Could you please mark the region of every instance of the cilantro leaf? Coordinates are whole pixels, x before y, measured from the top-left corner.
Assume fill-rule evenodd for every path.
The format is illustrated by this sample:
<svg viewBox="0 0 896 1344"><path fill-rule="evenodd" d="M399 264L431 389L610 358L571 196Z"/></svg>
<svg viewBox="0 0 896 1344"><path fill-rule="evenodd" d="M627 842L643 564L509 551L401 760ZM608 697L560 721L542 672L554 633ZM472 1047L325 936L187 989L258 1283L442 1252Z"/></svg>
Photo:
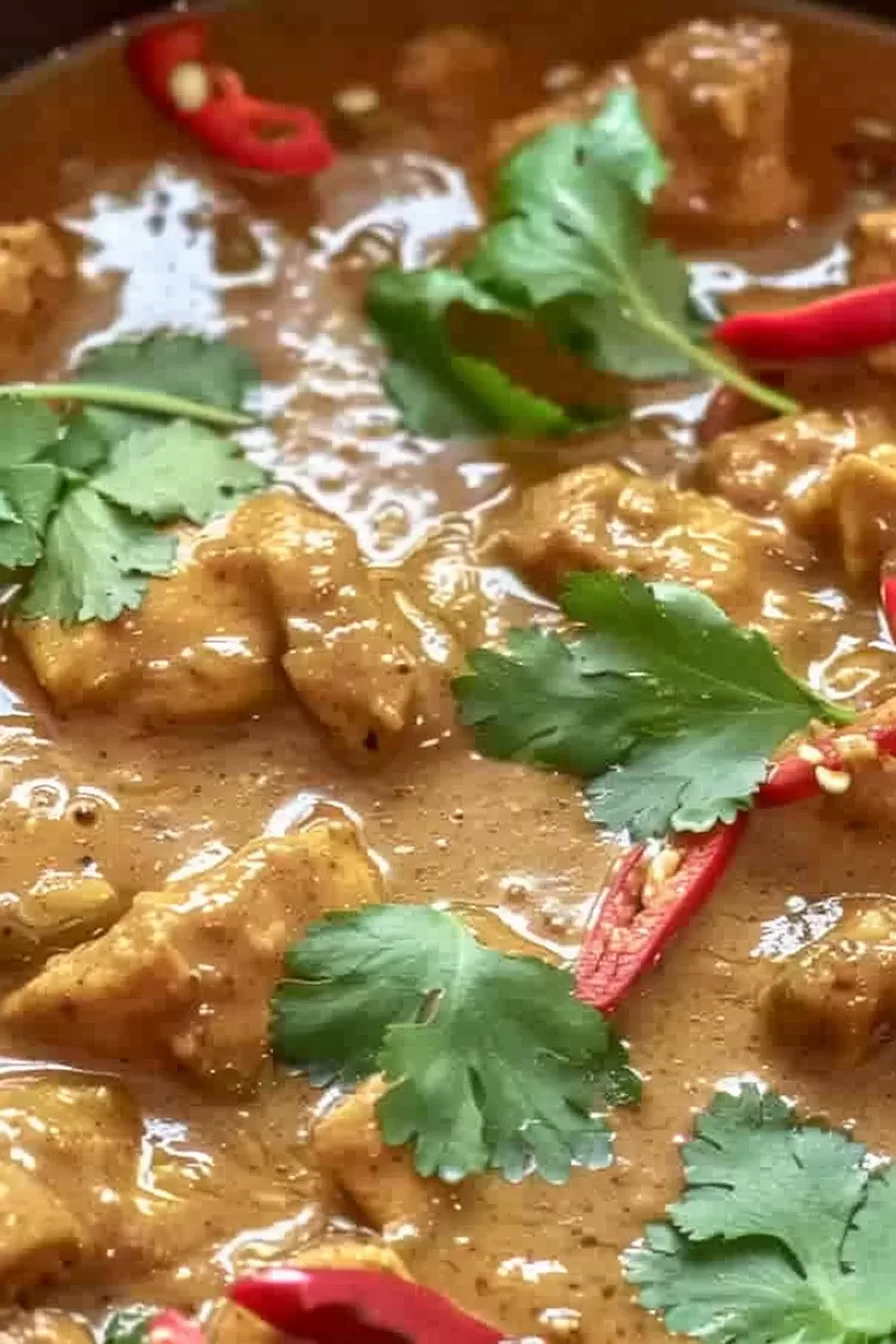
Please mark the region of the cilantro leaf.
<svg viewBox="0 0 896 1344"><path fill-rule="evenodd" d="M647 208L666 175L666 165L643 120L637 90L620 87L609 92L603 108L591 122L557 125L524 146L503 165L493 206L500 220L487 230L468 268L471 278L504 301L536 310L564 299L570 301L568 325L587 336L589 360L597 368L630 377L678 377L693 372L695 351L689 347L698 330L690 298L690 282L686 266L665 244L652 241L646 236Z"/></svg>
<svg viewBox="0 0 896 1344"><path fill-rule="evenodd" d="M527 436L565 435L594 422L514 383L494 363L455 350L445 322L451 305L462 304L478 311L509 314L511 310L479 289L461 273L444 268L406 272L387 266L374 274L367 295L368 314L391 354L382 382L391 399L400 407L407 428L414 433L443 439L487 433Z"/></svg>
<svg viewBox="0 0 896 1344"><path fill-rule="evenodd" d="M145 1344L149 1336L149 1326L160 1313L158 1308L139 1305L115 1310L105 1323L100 1344Z"/></svg>
<svg viewBox="0 0 896 1344"><path fill-rule="evenodd" d="M259 490L269 481L269 474L245 458L236 444L203 427L184 421L178 421L133 433L112 449L109 468L92 478L91 485L97 493L135 515L161 522L184 518L199 525L231 507L242 498Z"/></svg>
<svg viewBox="0 0 896 1344"><path fill-rule="evenodd" d="M696 1123L696 1137L683 1148L686 1195L668 1208L668 1222L648 1226L644 1240L629 1250L623 1260L628 1279L638 1286L642 1305L663 1315L668 1327L717 1344L865 1344L892 1339L896 1330L896 1281L891 1273L896 1244L896 1182L891 1168L871 1167L864 1147L842 1132L797 1122L787 1103L749 1083L735 1096L720 1092Z"/></svg>
<svg viewBox="0 0 896 1344"><path fill-rule="evenodd" d="M640 1080L628 1067L626 1052L603 1016L574 999L571 974L534 958L509 955L481 946L455 917L428 907L385 905L327 915L287 955L288 978L280 983L273 1005L273 1048L279 1061L308 1070L315 1081L338 1080L347 1085L380 1070L393 1084L377 1106L384 1138L391 1144L414 1142L417 1170L452 1181L492 1166L517 1181L533 1168L549 1181L564 1183L574 1161L594 1168L610 1161L610 1134L603 1119L591 1113L595 1105L636 1101Z"/></svg>
<svg viewBox="0 0 896 1344"><path fill-rule="evenodd" d="M54 446L59 437L62 427L61 419L44 403L10 400L0 404L0 467L5 469L34 461Z"/></svg>
<svg viewBox="0 0 896 1344"><path fill-rule="evenodd" d="M175 565L177 546L175 537L156 532L151 525L137 520L121 509L107 502L88 486L80 486L66 495L47 529L44 554L26 587L18 610L25 619L48 617L68 623L115 619L124 610L138 608L144 596L149 576L169 574Z"/></svg>
<svg viewBox="0 0 896 1344"><path fill-rule="evenodd" d="M254 359L242 348L228 341L175 332L159 332L139 340L125 340L95 348L89 352L78 367L76 375L79 380L124 385L128 387L163 392L227 410L239 410L243 405L249 388L260 380Z"/></svg>
<svg viewBox="0 0 896 1344"><path fill-rule="evenodd" d="M42 541L48 518L62 485L62 476L56 466L38 460L43 454L52 452L60 435L62 422L49 407L38 403L9 401L0 404L0 566L11 569L34 565L42 553Z"/></svg>
<svg viewBox="0 0 896 1344"><path fill-rule="evenodd" d="M589 816L598 824L645 837L676 830L702 831L748 807L774 751L787 736L806 727L813 717L839 723L850 718L787 674L764 633L739 628L707 596L677 583L647 585L635 577L598 572L572 575L561 603L565 614L586 629L567 641L532 630L511 633L506 653L479 649L468 657L469 672L452 683L461 721L474 729L477 747L488 756L533 762L592 779L586 786Z"/></svg>

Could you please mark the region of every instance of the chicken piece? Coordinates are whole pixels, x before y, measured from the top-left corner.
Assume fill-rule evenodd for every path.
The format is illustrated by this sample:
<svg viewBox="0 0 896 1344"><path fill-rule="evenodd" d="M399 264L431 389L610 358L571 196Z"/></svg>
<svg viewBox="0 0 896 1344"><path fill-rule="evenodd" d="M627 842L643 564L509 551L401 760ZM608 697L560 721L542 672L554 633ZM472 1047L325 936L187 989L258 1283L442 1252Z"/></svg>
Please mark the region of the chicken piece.
<svg viewBox="0 0 896 1344"><path fill-rule="evenodd" d="M16 317L23 317L30 313L38 301L38 293L42 279L57 281L65 278L69 269L65 255L47 225L37 220L30 220L20 223L0 226L0 314Z"/></svg>
<svg viewBox="0 0 896 1344"><path fill-rule="evenodd" d="M698 20L677 26L645 44L629 69L618 66L523 117L499 124L492 133L487 157L492 168L522 143L551 126L571 120L587 120L599 110L609 88L634 81L640 93L647 121L672 166L669 181L657 195L656 210L669 215L706 215L725 228L750 229L771 227L801 209L806 190L791 170L788 153L791 47L781 27L771 22L747 19L724 24Z"/></svg>
<svg viewBox="0 0 896 1344"><path fill-rule="evenodd" d="M272 492L246 501L228 520L183 540L179 568L171 578L151 580L143 606L111 623L93 622L68 628L49 620L15 623L14 630L37 676L59 710L129 708L152 725L163 727L250 713L274 698L283 687L283 669L301 701L353 759L370 760L398 738L411 718L418 682L412 630L402 617L392 595L364 565L351 532L342 523L286 493Z"/></svg>
<svg viewBox="0 0 896 1344"><path fill-rule="evenodd" d="M829 540L837 549L847 578L857 584L873 585L877 583L883 560L896 551L896 442L881 443L866 453L854 453L839 460L825 477L793 502L794 523L805 533Z"/></svg>
<svg viewBox="0 0 896 1344"><path fill-rule="evenodd" d="M408 1146L390 1147L383 1138L374 1108L388 1086L380 1075L366 1081L317 1120L312 1132L310 1146L318 1163L337 1188L345 1193L370 1226L387 1237L425 1235L431 1229L438 1195L436 1184L421 1177L415 1169L412 1151Z"/></svg>
<svg viewBox="0 0 896 1344"><path fill-rule="evenodd" d="M87 1326L68 1315L57 1311L38 1310L34 1312L15 1311L0 1318L0 1344L94 1344L95 1336Z"/></svg>
<svg viewBox="0 0 896 1344"><path fill-rule="evenodd" d="M862 213L853 227L849 240L852 249L851 280L857 286L878 284L882 282L896 280L896 208ZM874 371L884 375L896 375L896 343L870 351L866 361Z"/></svg>
<svg viewBox="0 0 896 1344"><path fill-rule="evenodd" d="M641 92L648 122L672 165L669 181L657 196L656 207L662 213L675 215L704 214L724 228L748 229L773 227L801 209L805 202L805 188L792 172L789 160L789 131L791 47L780 24L764 20L744 19L724 24L697 19L677 27L648 43L634 64L634 78Z"/></svg>
<svg viewBox="0 0 896 1344"><path fill-rule="evenodd" d="M294 1267L307 1269L330 1268L374 1271L393 1274L406 1279L411 1277L402 1261L391 1249L377 1242L339 1241L316 1246L293 1258L290 1262ZM286 1337L268 1327L246 1312L230 1303L222 1303L211 1317L205 1330L210 1344L275 1344Z"/></svg>
<svg viewBox="0 0 896 1344"><path fill-rule="evenodd" d="M108 927L121 912L122 902L110 884L100 877L88 877L51 870L41 875L25 894L0 892L0 964L22 961L82 941L99 930Z"/></svg>
<svg viewBox="0 0 896 1344"><path fill-rule="evenodd" d="M76 1079L67 1073L54 1076L12 1078L0 1087L0 1296L8 1300L43 1282L63 1280L108 1256L108 1247L116 1246L116 1256L126 1260L128 1249L125 1232L127 1193L135 1187L141 1136L141 1119L127 1094L116 1084ZM110 1201L108 1191L119 1191L120 1197Z"/></svg>
<svg viewBox="0 0 896 1344"><path fill-rule="evenodd" d="M773 1036L788 1046L822 1050L838 1064L857 1065L896 1030L896 905L882 897L869 897L870 903L849 909L835 929L798 954L782 962L774 978L762 995L761 1008L766 1026Z"/></svg>
<svg viewBox="0 0 896 1344"><path fill-rule="evenodd" d="M508 60L506 44L476 29L457 24L424 32L403 46L394 76L394 82L399 93L432 120L452 120L469 114L483 94L487 96Z"/></svg>
<svg viewBox="0 0 896 1344"><path fill-rule="evenodd" d="M234 520L231 544L248 555L261 555L269 595L287 646L280 662L299 698L354 760L369 760L396 743L411 719L418 687L417 664L412 651L416 636L389 589L363 564L352 532L336 519L283 494L271 494L245 504Z"/></svg>
<svg viewBox="0 0 896 1344"><path fill-rule="evenodd" d="M802 496L829 475L834 463L849 453L866 452L893 437L893 428L882 412L872 409L840 412L814 411L770 420L721 435L704 449L699 468L700 486L725 497L735 507L754 514L782 512L791 524L800 522Z"/></svg>
<svg viewBox="0 0 896 1344"><path fill-rule="evenodd" d="M269 1005L287 947L323 909L352 907L382 899L380 875L350 828L342 823L316 823L295 835L257 840L205 873L138 896L130 909L104 937L52 958L37 976L7 997L2 1009L2 1020L22 1034L64 1049L73 1041L86 1043L96 1057L185 1072L195 1082L235 1089L254 1082L268 1053Z"/></svg>
<svg viewBox="0 0 896 1344"><path fill-rule="evenodd" d="M496 539L500 551L535 587L555 595L567 574L579 570L603 569L633 573L648 581L673 580L699 587L723 604L745 588L758 559L781 542L726 502L633 475L613 465L599 464L579 467L527 490L515 515Z"/></svg>

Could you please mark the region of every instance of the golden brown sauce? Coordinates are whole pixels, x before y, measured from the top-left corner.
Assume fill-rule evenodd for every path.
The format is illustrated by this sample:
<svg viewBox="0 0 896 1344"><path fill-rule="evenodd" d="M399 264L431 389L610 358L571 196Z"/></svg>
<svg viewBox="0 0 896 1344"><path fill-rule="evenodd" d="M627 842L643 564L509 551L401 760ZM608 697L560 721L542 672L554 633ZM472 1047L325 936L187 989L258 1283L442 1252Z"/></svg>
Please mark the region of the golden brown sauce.
<svg viewBox="0 0 896 1344"><path fill-rule="evenodd" d="M56 219L77 244L81 275L22 350L6 353L5 378L53 373L97 337L169 326L231 332L260 356L265 378L261 408L275 419L255 445L281 478L352 525L367 556L380 565L419 564L419 550L507 505L526 483L588 457L588 449L551 449L522 461L492 444L424 444L406 439L378 387L379 352L356 308L365 273L390 255L418 265L476 222L475 192L456 163L491 123L543 100L553 70L572 59L594 69L693 8L689 3L630 6L620 17L580 4L557 25L547 4L514 13L511 79L492 82L487 103L425 151L401 143L350 153L310 188L242 179L205 160L132 89L116 46L107 42L53 62L9 86L0 103L0 170L7 216ZM46 872L104 877L124 900L175 875L199 871L261 834L282 835L323 807L354 820L383 866L393 899L423 902L439 897L485 911L480 927L497 939L502 929L560 957L574 956L589 903L602 884L614 847L587 824L571 782L477 758L453 720L448 695L391 763L368 775L341 764L299 707L285 700L236 724L164 734L138 728L125 716L55 715L11 643L2 652L2 890L22 895ZM855 1121L872 1150L893 1151L894 1054L842 1074L770 1052L756 1014L763 923L784 916L789 898L892 889L889 812L864 814L860 796L846 813L829 803L761 816L733 874L659 968L638 985L618 1019L647 1084L641 1110L616 1114L617 1160L606 1172L576 1172L566 1188L480 1177L443 1194L433 1237L399 1246L412 1273L518 1336L556 1337L568 1312L579 1313L583 1340L662 1340L665 1330L631 1303L616 1257L678 1190L677 1140L718 1079L753 1072L837 1123ZM97 1314L106 1301L146 1300L192 1308L218 1293L227 1276L261 1259L277 1260L352 1222L325 1187L304 1144L318 1094L281 1076L248 1101L216 1102L190 1088L128 1070L126 1083L141 1111L145 1190L163 1189L174 1216L166 1221L152 1197L130 1210L132 1242L168 1244L169 1261L155 1271L111 1247L107 1275L40 1300ZM858 115L896 119L895 37L803 13L787 17L796 36L796 159L815 184L813 223L787 237L730 252L701 244L709 287L761 284L811 287L842 278L842 224L832 149ZM338 89L369 82L389 101L390 73L404 39L443 19L480 22L505 35L501 6L384 9L372 24L361 12L298 14L290 0L264 0L214 17L220 49L236 51L247 82L275 96L326 106ZM764 621L791 666L827 694L875 703L894 688L896 663L873 601L843 595L835 569L815 560L804 570L758 572L734 615ZM687 474L691 429L704 397L675 391L644 410L641 429L621 438L613 451L627 464ZM494 567L482 579L483 637L544 608L513 576ZM811 386L812 404L896 403L896 383L873 382L854 368ZM33 1068L19 1041L4 1041L10 1073ZM90 1041L72 1041L75 1056L90 1069ZM40 153L23 158L21 126ZM701 4L708 15L731 13L729 4Z"/></svg>

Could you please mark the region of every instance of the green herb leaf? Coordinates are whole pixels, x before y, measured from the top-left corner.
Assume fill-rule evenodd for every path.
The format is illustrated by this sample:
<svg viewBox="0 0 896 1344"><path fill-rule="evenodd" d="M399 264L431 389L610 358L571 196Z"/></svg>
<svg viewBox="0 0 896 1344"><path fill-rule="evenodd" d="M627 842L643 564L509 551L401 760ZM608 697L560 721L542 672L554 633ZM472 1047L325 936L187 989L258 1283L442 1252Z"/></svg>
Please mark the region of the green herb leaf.
<svg viewBox="0 0 896 1344"><path fill-rule="evenodd" d="M716 1344L864 1344L893 1339L896 1328L896 1281L891 1270L896 1247L896 1183L891 1169L869 1164L865 1148L840 1131L798 1123L786 1102L748 1083L737 1096L720 1092L696 1123L696 1138L683 1147L686 1195L668 1210L669 1221L648 1226L643 1242L631 1248L624 1258L626 1275L638 1288L642 1305L663 1315L668 1328Z"/></svg>
<svg viewBox="0 0 896 1344"><path fill-rule="evenodd" d="M161 332L139 340L117 342L96 348L88 353L77 370L77 379L87 382L113 384L165 393L227 410L241 410L250 387L259 382L259 372L251 356L242 348L225 340L211 339L189 334Z"/></svg>
<svg viewBox="0 0 896 1344"><path fill-rule="evenodd" d="M491 757L526 761L593 778L586 786L589 814L596 823L646 838L669 830L704 831L749 806L774 751L787 736L806 727L812 718L848 723L850 715L820 699L786 672L764 633L739 628L705 595L679 584L646 585L637 578L597 572L572 575L562 601L563 611L587 631L566 640L534 630L512 632L506 654L480 649L468 656L469 674L456 678L453 687L462 722L474 728L478 748Z"/></svg>
<svg viewBox="0 0 896 1344"><path fill-rule="evenodd" d="M455 350L446 327L447 312L456 303L479 311L511 314L508 308L479 289L461 274L444 268L407 272L386 266L373 276L367 295L368 314L390 352L390 362L383 377L384 387L402 412L406 426L413 433L441 438L494 434L545 436L568 434L595 422L595 417L570 411L514 383L491 362Z"/></svg>
<svg viewBox="0 0 896 1344"><path fill-rule="evenodd" d="M97 493L135 515L162 522L185 518L199 525L230 508L241 499L265 487L270 475L244 457L236 444L203 427L184 421L175 421L169 424L133 433L112 449L109 468L93 478L91 485Z"/></svg>
<svg viewBox="0 0 896 1344"><path fill-rule="evenodd" d="M151 525L132 518L128 513L102 499L92 488L81 486L68 493L48 527L43 556L24 590L19 613L26 619L50 617L66 623L116 619L123 610L138 608L144 596L149 576L171 573L176 560L177 544L175 537L156 532Z"/></svg>
<svg viewBox="0 0 896 1344"><path fill-rule="evenodd" d="M35 564L42 554L44 533L48 519L62 486L62 475L56 466L38 460L42 455L54 452L63 424L49 407L35 403L10 401L0 404L0 567L15 569Z"/></svg>
<svg viewBox="0 0 896 1344"><path fill-rule="evenodd" d="M287 956L287 972L274 1000L274 1051L279 1061L306 1069L317 1082L337 1079L347 1085L380 1070L394 1084L378 1104L381 1127L388 1144L414 1143L418 1171L452 1181L492 1166L517 1181L532 1168L553 1183L567 1180L573 1161L595 1168L610 1161L610 1135L605 1122L591 1111L600 1104L630 1102L639 1097L639 1080L629 1068L624 1049L602 1015L575 1000L571 975L534 958L508 955L481 946L455 917L428 907L386 905L326 916Z"/></svg>
<svg viewBox="0 0 896 1344"><path fill-rule="evenodd" d="M677 377L693 372L693 356L686 347L697 332L686 265L664 244L651 241L646 235L647 207L666 176L666 165L642 118L637 92L630 87L611 90L603 108L590 123L569 123L553 127L518 151L502 168L493 209L500 220L488 229L469 267L470 278L506 301L535 310L562 300L573 301L567 319L571 327L587 334L590 362L597 368L631 377ZM668 327L682 339L670 343Z"/></svg>
<svg viewBox="0 0 896 1344"><path fill-rule="evenodd" d="M60 418L45 404L14 400L0 402L0 468L6 469L34 461L53 448L60 436L62 425Z"/></svg>
<svg viewBox="0 0 896 1344"><path fill-rule="evenodd" d="M106 1322L103 1331L101 1344L147 1344L150 1323L159 1315L159 1308L137 1305L114 1311Z"/></svg>

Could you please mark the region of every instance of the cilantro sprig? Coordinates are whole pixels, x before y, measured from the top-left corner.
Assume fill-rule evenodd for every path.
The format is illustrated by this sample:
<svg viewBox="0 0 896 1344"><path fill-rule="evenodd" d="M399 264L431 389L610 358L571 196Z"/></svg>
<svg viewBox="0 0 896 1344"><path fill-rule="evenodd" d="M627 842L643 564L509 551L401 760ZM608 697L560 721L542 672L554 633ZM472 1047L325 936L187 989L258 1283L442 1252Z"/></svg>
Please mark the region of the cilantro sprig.
<svg viewBox="0 0 896 1344"><path fill-rule="evenodd" d="M669 170L643 118L636 89L612 89L594 120L552 127L522 147L502 165L485 229L462 271L441 267L403 273L390 266L374 274L368 292L368 313L391 355L383 383L411 431L445 438L478 433L521 435L566 435L625 413L620 405L565 408L512 382L494 363L457 351L449 333L449 310L455 306L501 314L508 320L539 324L557 346L570 350L591 368L630 379L682 378L701 370L782 415L800 409L791 399L757 382L714 352L692 301L689 271L683 260L649 234L649 206Z"/></svg>
<svg viewBox="0 0 896 1344"><path fill-rule="evenodd" d="M292 948L273 1005L273 1045L278 1061L307 1071L318 1085L336 1081L348 1086L373 1073L383 1073L392 1084L378 1104L378 1118L387 1144L413 1143L418 1171L452 1181L494 1167L515 1182L533 1169L555 1184L567 1181L573 1162L594 1168L610 1162L610 1131L596 1108L638 1100L640 1081L628 1065L626 1050L602 1015L574 999L571 973L531 957L508 955L480 945L456 917L430 907L383 905L352 912L333 912L311 927L303 941Z"/></svg>
<svg viewBox="0 0 896 1344"><path fill-rule="evenodd" d="M841 1131L798 1121L791 1107L780 1097L748 1083L735 1095L720 1092L696 1121L696 1137L681 1150L687 1189L682 1199L668 1208L668 1221L648 1225L643 1240L624 1256L625 1275L638 1287L641 1305L662 1315L668 1328L713 1344L874 1344L896 1338L896 1179L891 1166L872 1162L864 1146Z"/></svg>
<svg viewBox="0 0 896 1344"><path fill-rule="evenodd" d="M108 621L141 604L150 576L170 574L176 562L177 540L157 527L184 520L200 524L267 484L267 474L245 458L237 444L221 437L209 427L235 427L252 422L241 409L249 385L258 379L248 355L225 342L172 333L108 346L91 354L71 381L0 388L0 565L21 580L16 609L26 620L50 616L63 622ZM67 408L63 416L50 407L61 403Z"/></svg>
<svg viewBox="0 0 896 1344"><path fill-rule="evenodd" d="M676 583L645 584L635 577L596 572L571 575L561 600L562 610L581 629L569 637L533 628L510 631L505 653L480 647L467 657L469 671L454 680L453 689L462 722L473 727L477 748L487 756L542 765L584 778L588 814L597 824L644 838L674 830L703 831L749 807L776 747L815 718L839 725L851 721L852 714L822 699L784 670L768 638L759 630L738 628L705 594Z"/></svg>

